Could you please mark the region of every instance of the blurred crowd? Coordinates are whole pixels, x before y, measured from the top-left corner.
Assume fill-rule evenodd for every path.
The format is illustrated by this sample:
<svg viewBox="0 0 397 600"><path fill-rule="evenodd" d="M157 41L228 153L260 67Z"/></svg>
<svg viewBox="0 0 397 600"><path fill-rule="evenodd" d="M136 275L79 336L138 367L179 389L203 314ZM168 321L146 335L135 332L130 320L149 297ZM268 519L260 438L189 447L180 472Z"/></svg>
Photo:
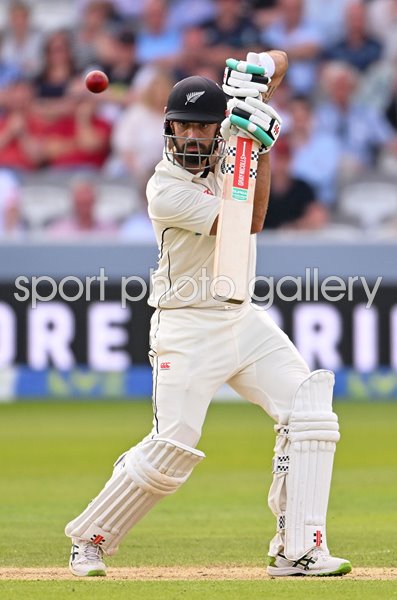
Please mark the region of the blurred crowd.
<svg viewBox="0 0 397 600"><path fill-rule="evenodd" d="M397 188L394 178L397 173L397 0L63 0L70 8L73 20L54 28L38 23L34 13L40 1L9 0L0 32L0 235L26 236L33 232L65 239L95 233L114 238L154 241L145 206L145 185L163 152L163 111L169 91L177 80L196 73L221 81L226 57L245 58L247 52L278 48L287 51L290 64L287 75L272 101L284 121L282 135L272 152L272 193L265 229L320 230L348 219L343 213L343 191L356 182L385 181ZM111 80L108 90L101 94L90 94L84 87L84 75L93 68L103 69ZM115 187L130 194L130 200L122 203ZM395 223L397 208L388 218Z"/></svg>

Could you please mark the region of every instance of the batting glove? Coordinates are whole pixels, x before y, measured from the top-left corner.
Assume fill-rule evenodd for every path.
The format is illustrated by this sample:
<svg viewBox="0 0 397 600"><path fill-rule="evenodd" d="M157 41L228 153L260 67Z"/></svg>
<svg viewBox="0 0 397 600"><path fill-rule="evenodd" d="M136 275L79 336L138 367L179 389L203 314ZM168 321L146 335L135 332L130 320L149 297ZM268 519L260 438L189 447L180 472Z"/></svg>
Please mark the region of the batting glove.
<svg viewBox="0 0 397 600"><path fill-rule="evenodd" d="M270 77L266 74L264 66L249 63L245 61L239 61L231 58L226 60L226 68L225 68L222 88L225 93L230 96L243 98L248 97L260 97L260 94L268 92L268 85L270 81Z"/></svg>
<svg viewBox="0 0 397 600"><path fill-rule="evenodd" d="M226 60L226 66L224 74L223 89L226 94L233 97L259 97L261 93L266 93L268 90L268 86L275 71L275 64L273 59L269 53L263 52L260 53L248 52L246 61L240 61L230 58Z"/></svg>
<svg viewBox="0 0 397 600"><path fill-rule="evenodd" d="M266 153L272 148L280 133L281 129L282 120L277 111L257 98L247 97L244 100L239 98L232 98L228 103L228 117L221 123L221 134L227 142L230 136L236 134L251 138L261 144L259 151L260 154Z"/></svg>

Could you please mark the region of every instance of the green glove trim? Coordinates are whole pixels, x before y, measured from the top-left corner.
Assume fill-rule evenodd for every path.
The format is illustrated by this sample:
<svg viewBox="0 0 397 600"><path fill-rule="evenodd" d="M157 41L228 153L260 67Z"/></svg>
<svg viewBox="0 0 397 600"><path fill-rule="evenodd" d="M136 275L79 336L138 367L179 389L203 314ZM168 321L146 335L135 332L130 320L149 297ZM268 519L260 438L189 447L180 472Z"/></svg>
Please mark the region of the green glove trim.
<svg viewBox="0 0 397 600"><path fill-rule="evenodd" d="M274 140L264 131L261 128L247 120L239 116L231 114L229 118L231 123L236 126L246 131L252 135L267 148L273 146Z"/></svg>
<svg viewBox="0 0 397 600"><path fill-rule="evenodd" d="M233 70L255 75L263 76L265 75L265 71L264 67L256 65L250 64L246 64L245 67L244 71L241 71L241 70L237 68L239 63L241 63L242 62L236 59L230 58L226 60L226 64L229 68Z"/></svg>

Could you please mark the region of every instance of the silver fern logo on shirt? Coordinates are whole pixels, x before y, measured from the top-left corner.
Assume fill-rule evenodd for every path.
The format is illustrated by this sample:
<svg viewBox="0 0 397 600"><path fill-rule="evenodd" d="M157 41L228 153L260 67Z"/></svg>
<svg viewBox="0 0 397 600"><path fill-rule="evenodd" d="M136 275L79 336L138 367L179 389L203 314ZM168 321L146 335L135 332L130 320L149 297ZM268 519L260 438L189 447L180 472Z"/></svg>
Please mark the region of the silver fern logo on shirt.
<svg viewBox="0 0 397 600"><path fill-rule="evenodd" d="M185 105L187 105L189 103L194 103L206 92L204 91L201 91L197 92L191 92L186 94L186 100Z"/></svg>

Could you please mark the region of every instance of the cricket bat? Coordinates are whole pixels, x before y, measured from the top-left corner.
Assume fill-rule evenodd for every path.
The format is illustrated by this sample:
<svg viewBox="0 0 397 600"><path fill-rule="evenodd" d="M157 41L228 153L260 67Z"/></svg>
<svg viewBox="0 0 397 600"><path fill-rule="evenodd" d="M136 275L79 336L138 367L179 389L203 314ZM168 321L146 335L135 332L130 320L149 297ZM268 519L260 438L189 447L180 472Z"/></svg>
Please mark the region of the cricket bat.
<svg viewBox="0 0 397 600"><path fill-rule="evenodd" d="M248 268L251 227L257 168L259 156L258 152L260 144L252 139L238 135L231 135L228 141L224 166L224 176L221 207L218 219L214 264L214 297L218 300L231 303L240 304L246 299L248 292ZM262 95L263 102L267 102L281 82L287 70L288 62L286 52L275 50L268 51L275 63L275 71L266 93Z"/></svg>

